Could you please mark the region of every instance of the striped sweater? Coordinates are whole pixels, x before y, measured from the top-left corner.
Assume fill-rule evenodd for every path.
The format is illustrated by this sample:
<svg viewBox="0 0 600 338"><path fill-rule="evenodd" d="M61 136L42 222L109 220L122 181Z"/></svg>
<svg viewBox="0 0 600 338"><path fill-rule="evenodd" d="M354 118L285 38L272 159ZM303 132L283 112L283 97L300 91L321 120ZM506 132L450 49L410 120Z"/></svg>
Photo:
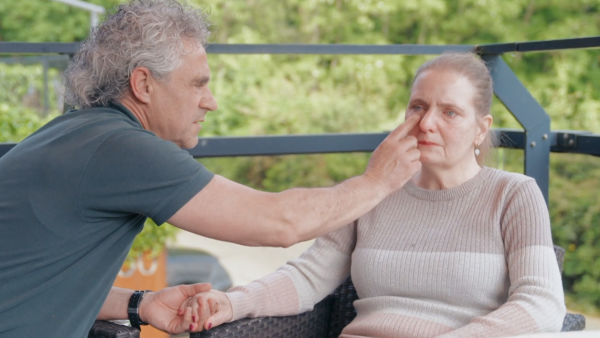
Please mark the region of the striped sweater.
<svg viewBox="0 0 600 338"><path fill-rule="evenodd" d="M410 182L402 189L384 200L374 209L353 223L316 240L312 246L297 259L291 261L270 275L244 286L232 288L227 294L233 307L233 318L291 315L307 311L332 291L351 274L360 299L354 302L358 315L343 331L341 337L399 337L408 338L445 337L498 337L537 332L560 331L565 313L564 299L560 274L553 249L548 212L542 195L533 178L484 167L476 176L458 187L444 190L425 190Z"/></svg>

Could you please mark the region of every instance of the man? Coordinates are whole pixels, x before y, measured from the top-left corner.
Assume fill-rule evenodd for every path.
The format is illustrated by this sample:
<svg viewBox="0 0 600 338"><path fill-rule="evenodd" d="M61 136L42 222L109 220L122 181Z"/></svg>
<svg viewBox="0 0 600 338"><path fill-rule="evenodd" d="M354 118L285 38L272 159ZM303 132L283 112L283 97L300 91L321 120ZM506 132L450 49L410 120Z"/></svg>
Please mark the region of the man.
<svg viewBox="0 0 600 338"><path fill-rule="evenodd" d="M178 315L177 309L187 297L209 289L209 285L182 286L145 294L111 286L134 238L150 216L158 225L166 221L182 229L211 238L252 246L287 246L322 235L354 220L371 209L387 196L401 187L420 167L416 139L405 135L419 120L411 119L390 134L374 153L364 173L330 188L292 189L277 194L256 191L209 172L182 149L194 147L206 113L217 109L217 104L208 86L210 74L204 45L209 33L204 13L171 0L134 0L121 6L100 25L82 45L65 75L68 102L80 108L55 119L23 141L0 160L0 222L2 229L0 240L0 337L23 337L42 334L47 337L84 337L95 319L131 319L134 325L148 323L162 330L177 333L196 328L204 319L191 317L190 311Z"/></svg>

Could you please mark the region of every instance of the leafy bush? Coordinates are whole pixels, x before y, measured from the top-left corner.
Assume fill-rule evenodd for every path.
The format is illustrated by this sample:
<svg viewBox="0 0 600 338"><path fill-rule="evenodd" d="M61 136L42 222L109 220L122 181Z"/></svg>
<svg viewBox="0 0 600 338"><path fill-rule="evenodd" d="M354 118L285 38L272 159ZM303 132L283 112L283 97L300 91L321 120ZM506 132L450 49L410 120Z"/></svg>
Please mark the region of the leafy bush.
<svg viewBox="0 0 600 338"><path fill-rule="evenodd" d="M4 103L0 103L0 142L18 142L22 140L47 122L45 119L40 118L38 114L33 109L29 109L21 106L15 106Z"/></svg>
<svg viewBox="0 0 600 338"><path fill-rule="evenodd" d="M42 97L43 90L42 65L25 66L21 65L7 65L0 63L0 142L16 142L20 141L54 117L58 115L60 110L57 107L56 100L51 100L50 111L47 117L41 117L43 106ZM50 81L57 81L59 74L55 69L50 69L49 74ZM56 98L57 94L54 86L49 86L50 91L49 96Z"/></svg>
<svg viewBox="0 0 600 338"><path fill-rule="evenodd" d="M158 227L151 218L147 220L141 233L136 237L128 254L125 264L130 264L143 254L148 254L152 257L157 257L163 250L169 240L173 240L177 234L178 228L166 223Z"/></svg>
<svg viewBox="0 0 600 338"><path fill-rule="evenodd" d="M564 288L568 291L572 306L584 308L595 307L600 309L600 199L598 199L598 187L600 187L600 158L582 155L564 154L553 154L550 175L550 201L549 206L552 222L552 226L555 244L559 245L567 250L565 258L563 277Z"/></svg>

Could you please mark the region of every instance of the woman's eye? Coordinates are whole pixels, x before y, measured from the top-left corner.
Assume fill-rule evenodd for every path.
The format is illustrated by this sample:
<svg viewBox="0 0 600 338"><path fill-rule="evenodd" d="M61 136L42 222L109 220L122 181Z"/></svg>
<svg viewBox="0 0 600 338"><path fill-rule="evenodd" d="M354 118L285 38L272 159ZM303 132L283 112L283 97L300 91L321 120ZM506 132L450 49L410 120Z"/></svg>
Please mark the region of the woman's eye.
<svg viewBox="0 0 600 338"><path fill-rule="evenodd" d="M446 114L451 117L457 116L456 115L456 113L454 111L450 110L451 111L447 111Z"/></svg>

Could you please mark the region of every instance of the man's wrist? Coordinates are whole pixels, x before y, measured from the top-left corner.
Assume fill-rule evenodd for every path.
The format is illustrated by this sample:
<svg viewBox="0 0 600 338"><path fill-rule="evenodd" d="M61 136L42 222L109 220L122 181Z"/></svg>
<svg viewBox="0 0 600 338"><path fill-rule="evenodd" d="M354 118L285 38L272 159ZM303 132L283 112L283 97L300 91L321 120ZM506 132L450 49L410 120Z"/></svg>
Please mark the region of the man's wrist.
<svg viewBox="0 0 600 338"><path fill-rule="evenodd" d="M129 299L127 311L129 320L130 320L131 326L135 328L140 329L140 325L148 325L148 323L145 319L142 308L142 303L147 295L152 291L147 290L145 291L137 291L133 292Z"/></svg>
<svg viewBox="0 0 600 338"><path fill-rule="evenodd" d="M369 186L369 190L377 192L378 197L382 199L388 196L391 192L389 186L387 185L378 177L366 172L359 176L358 176L364 183Z"/></svg>
<svg viewBox="0 0 600 338"><path fill-rule="evenodd" d="M151 325L149 321L147 308L146 307L152 299L153 296L154 298L154 292L151 290L146 290L146 292L140 303L138 312L140 319L141 320L149 325Z"/></svg>

